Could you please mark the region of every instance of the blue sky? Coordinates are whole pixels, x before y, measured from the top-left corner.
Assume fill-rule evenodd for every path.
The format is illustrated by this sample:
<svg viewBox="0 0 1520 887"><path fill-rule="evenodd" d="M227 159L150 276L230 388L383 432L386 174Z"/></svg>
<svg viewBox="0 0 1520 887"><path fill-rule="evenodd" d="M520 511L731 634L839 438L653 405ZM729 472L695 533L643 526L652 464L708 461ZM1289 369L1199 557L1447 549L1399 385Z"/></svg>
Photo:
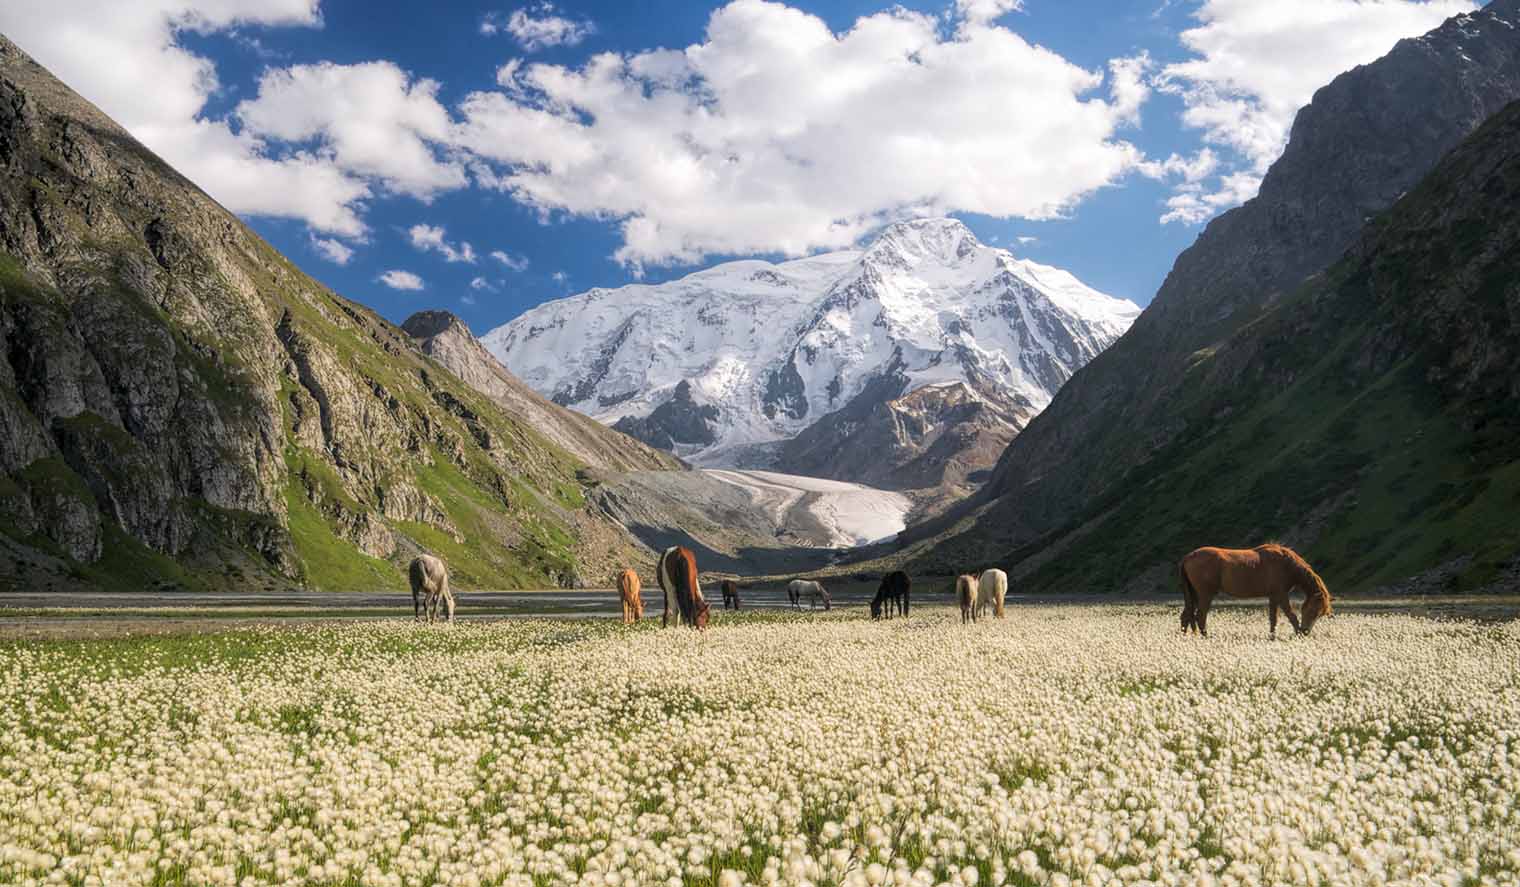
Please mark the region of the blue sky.
<svg viewBox="0 0 1520 887"><path fill-rule="evenodd" d="M956 214L985 241L1071 271L1093 287L1144 305L1209 217L1248 197L1286 138L1294 111L1330 78L1475 5L1467 0L952 0L891 4L859 0L434 3L334 0L59 0L36 8L0 8L0 29L210 192L317 279L399 321L419 308L449 307L481 333L542 301L597 286L663 280L736 256L780 257L848 246L895 217Z"/></svg>

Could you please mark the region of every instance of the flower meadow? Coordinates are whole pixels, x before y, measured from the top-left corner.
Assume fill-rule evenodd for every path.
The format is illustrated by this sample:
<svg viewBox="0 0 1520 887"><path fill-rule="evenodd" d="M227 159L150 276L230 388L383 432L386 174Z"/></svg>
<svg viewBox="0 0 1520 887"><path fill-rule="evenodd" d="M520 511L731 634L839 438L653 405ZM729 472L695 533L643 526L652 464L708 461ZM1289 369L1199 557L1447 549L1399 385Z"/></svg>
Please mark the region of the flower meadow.
<svg viewBox="0 0 1520 887"><path fill-rule="evenodd" d="M918 607L911 618L873 623L856 614L719 617L709 632L546 621L420 626L404 621L273 627L194 636L13 644L0 653L0 884L707 885L792 885L1425 884L1520 884L1520 627L1343 614L1320 623L1312 637L1269 641L1261 609L1216 609L1208 640L1178 636L1175 607L1013 607L1008 618L961 626L948 609Z"/></svg>

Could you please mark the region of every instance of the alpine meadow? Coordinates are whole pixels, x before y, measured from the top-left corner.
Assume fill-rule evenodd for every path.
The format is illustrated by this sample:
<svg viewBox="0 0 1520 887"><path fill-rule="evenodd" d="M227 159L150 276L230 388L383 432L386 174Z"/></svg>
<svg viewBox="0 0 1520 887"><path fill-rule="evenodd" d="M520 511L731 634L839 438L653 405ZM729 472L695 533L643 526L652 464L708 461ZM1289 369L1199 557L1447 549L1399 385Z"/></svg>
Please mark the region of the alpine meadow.
<svg viewBox="0 0 1520 887"><path fill-rule="evenodd" d="M1520 885L1520 0L668 0L453 0L424 7L391 0L58 0L0 6L0 673L0 884L175 887L974 887Z"/></svg>

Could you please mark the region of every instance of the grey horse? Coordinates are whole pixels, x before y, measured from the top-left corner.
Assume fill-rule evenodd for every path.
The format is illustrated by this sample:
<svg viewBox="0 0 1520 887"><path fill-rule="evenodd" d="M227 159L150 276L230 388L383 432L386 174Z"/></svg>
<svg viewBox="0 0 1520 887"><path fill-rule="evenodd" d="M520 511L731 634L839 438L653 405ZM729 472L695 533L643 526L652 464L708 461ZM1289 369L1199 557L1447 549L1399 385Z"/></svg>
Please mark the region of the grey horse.
<svg viewBox="0 0 1520 887"><path fill-rule="evenodd" d="M444 603L448 623L454 621L454 600L449 587L448 571L443 561L436 557L424 554L419 556L412 561L409 568L410 583L414 605L414 620L421 621L425 610L428 624L433 623L437 620L439 601Z"/></svg>

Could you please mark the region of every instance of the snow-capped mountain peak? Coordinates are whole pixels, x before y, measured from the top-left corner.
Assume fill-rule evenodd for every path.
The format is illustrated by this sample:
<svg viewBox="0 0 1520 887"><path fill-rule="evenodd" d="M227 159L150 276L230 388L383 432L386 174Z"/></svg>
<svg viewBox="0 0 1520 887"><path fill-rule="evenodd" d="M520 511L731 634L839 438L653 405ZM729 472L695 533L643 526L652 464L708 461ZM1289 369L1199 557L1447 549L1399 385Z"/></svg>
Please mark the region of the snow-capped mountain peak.
<svg viewBox="0 0 1520 887"><path fill-rule="evenodd" d="M722 264L667 283L596 290L540 305L481 339L507 367L542 394L704 465L765 464L756 449L769 452L832 414L853 415L928 385L962 382L980 399L955 399L960 414L977 404L1000 411L997 424L1020 428L1076 370L1123 333L1140 311L1135 305L1094 291L1064 271L1017 258L1007 251L982 244L966 226L955 219L921 219L888 225L866 247L777 263L749 260Z"/></svg>

